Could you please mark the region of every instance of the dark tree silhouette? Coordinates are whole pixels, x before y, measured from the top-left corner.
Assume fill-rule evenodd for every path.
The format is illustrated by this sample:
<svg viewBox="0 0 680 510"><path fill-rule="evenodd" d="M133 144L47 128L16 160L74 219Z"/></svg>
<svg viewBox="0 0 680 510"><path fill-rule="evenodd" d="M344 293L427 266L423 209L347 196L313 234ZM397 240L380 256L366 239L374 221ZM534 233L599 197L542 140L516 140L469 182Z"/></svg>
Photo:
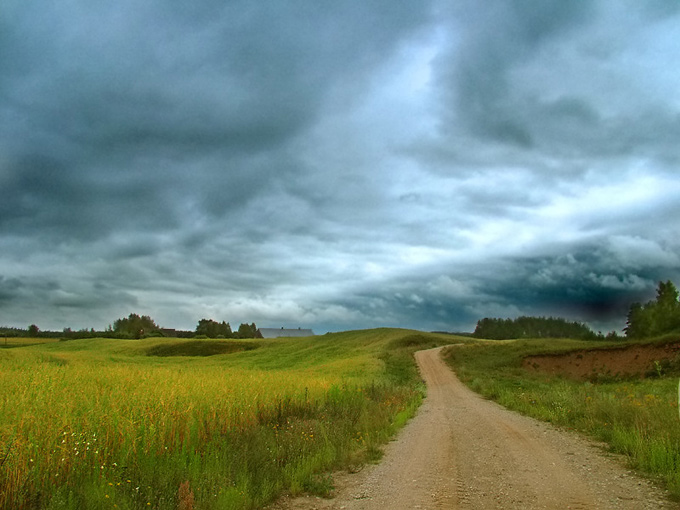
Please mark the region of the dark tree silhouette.
<svg viewBox="0 0 680 510"><path fill-rule="evenodd" d="M584 324L576 322L570 322L561 318L530 317L523 316L515 319L487 318L479 320L473 335L478 338L495 339L544 338L565 338L594 339L597 335Z"/></svg>
<svg viewBox="0 0 680 510"><path fill-rule="evenodd" d="M656 299L643 304L635 302L630 307L627 317L626 326L624 330L628 338L638 338L651 337L673 332L680 332L680 303L678 290L671 281L658 283Z"/></svg>
<svg viewBox="0 0 680 510"><path fill-rule="evenodd" d="M115 321L113 325L113 330L116 335L128 338L134 338L138 339L144 336L154 335L159 333L160 329L149 316L142 316L132 313L126 318L122 318Z"/></svg>

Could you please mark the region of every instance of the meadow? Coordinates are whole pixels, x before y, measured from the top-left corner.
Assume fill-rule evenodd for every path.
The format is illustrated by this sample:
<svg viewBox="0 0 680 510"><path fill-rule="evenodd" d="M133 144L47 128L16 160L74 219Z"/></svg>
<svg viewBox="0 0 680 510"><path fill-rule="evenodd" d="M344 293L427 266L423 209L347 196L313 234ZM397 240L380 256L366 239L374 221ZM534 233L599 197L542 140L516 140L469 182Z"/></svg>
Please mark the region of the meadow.
<svg viewBox="0 0 680 510"><path fill-rule="evenodd" d="M528 355L557 353L583 349L620 347L622 343L588 342L569 340L518 340L514 341L481 341L447 349L446 358L457 374L471 389L509 408L539 419L580 432L606 444L611 451L623 455L631 467L660 481L670 492L673 499L680 500L680 421L678 413L678 360L671 363L656 363L645 377L594 374L592 381L576 380L565 376L531 372L522 367L522 359ZM679 339L675 336L636 344L657 344Z"/></svg>
<svg viewBox="0 0 680 510"><path fill-rule="evenodd" d="M28 339L0 349L0 508L91 509L259 509L283 493L327 494L332 486L330 471L355 468L380 457L380 447L416 412L424 392L412 358L413 350L451 343L453 337L390 329L376 329L297 339L255 340L196 340L159 338L140 340L87 339L45 343Z"/></svg>

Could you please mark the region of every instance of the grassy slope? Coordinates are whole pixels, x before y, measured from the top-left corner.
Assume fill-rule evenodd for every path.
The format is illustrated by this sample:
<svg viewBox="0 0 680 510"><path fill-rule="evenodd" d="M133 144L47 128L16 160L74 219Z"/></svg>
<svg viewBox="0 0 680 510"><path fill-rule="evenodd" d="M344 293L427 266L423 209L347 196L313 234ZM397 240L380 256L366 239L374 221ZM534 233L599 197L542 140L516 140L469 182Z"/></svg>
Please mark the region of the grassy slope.
<svg viewBox="0 0 680 510"><path fill-rule="evenodd" d="M0 350L0 508L177 508L181 502L189 509L191 500L200 508L259 508L284 491L326 493L331 482L320 473L376 458L380 447L415 411L422 395L411 355L414 349L451 343L452 337L383 328L299 339L236 341L189 341L182 339L113 340L87 339Z"/></svg>
<svg viewBox="0 0 680 510"><path fill-rule="evenodd" d="M525 340L527 341L480 342L447 350L447 359L462 380L474 390L510 408L542 420L575 429L610 445L613 451L626 455L632 467L662 480L675 498L680 499L680 424L678 420L678 373L670 373L651 379L609 379L596 384L569 380L561 377L529 373L521 368L521 361L526 355L549 353L578 349L620 347L620 343L612 344L562 340ZM657 340L664 343L670 339L666 338Z"/></svg>

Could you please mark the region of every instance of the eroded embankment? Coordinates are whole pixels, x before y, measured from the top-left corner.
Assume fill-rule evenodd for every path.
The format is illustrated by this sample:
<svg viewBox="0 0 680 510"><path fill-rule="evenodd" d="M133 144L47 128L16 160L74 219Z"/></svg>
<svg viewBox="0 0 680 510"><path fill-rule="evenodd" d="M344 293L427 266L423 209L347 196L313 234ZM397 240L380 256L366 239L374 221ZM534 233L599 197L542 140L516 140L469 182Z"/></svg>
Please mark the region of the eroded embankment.
<svg viewBox="0 0 680 510"><path fill-rule="evenodd" d="M523 360L523 367L529 370L542 372L554 375L561 375L572 378L584 380L590 380L603 377L642 376L652 374L666 363L677 360L680 355L680 341L660 344L636 345L605 349L582 350L556 354L529 356Z"/></svg>

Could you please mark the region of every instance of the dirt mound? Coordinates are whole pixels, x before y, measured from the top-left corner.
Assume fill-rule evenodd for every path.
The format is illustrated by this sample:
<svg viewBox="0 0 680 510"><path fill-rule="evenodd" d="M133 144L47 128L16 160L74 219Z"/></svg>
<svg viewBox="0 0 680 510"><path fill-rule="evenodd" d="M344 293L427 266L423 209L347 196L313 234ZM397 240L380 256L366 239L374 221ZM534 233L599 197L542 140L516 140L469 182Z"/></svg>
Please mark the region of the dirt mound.
<svg viewBox="0 0 680 510"><path fill-rule="evenodd" d="M643 376L648 373L652 373L665 362L674 361L680 356L680 341L672 343L624 346L619 348L582 350L560 354L529 356L523 360L523 367L529 370L538 371L583 380L592 380L604 377L631 376Z"/></svg>

